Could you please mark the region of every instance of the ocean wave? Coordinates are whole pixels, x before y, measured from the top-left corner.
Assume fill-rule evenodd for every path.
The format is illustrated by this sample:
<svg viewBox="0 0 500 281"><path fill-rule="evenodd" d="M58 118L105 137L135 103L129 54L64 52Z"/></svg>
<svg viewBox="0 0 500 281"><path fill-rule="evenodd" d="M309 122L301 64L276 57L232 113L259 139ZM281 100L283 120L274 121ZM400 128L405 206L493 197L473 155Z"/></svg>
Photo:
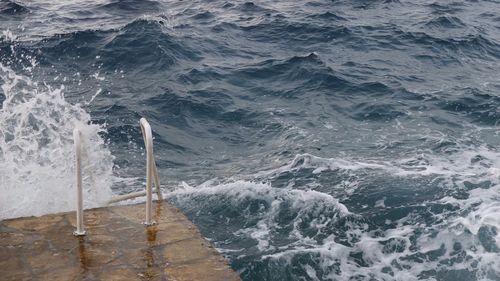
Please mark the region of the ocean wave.
<svg viewBox="0 0 500 281"><path fill-rule="evenodd" d="M198 92L193 92L191 95L182 97L170 91L166 91L165 93L150 99L146 102L156 109L162 112L167 112L173 118L184 118L181 120L177 120L176 122L178 126L186 128L192 127L189 124L189 120L198 120L201 122L215 122L232 123L234 122L244 126L243 122L252 123L252 119L256 117L255 113L242 109L237 109L231 110L229 105L233 104L226 97L226 104L217 100L221 100L222 96L217 96L217 99L213 99L208 91Z"/></svg>
<svg viewBox="0 0 500 281"><path fill-rule="evenodd" d="M354 112L354 114L350 114L352 118L358 120L381 121L387 121L395 119L406 115L405 112L396 109L396 107L390 104L386 104L382 103L381 104L365 103L356 104L353 108L351 112Z"/></svg>
<svg viewBox="0 0 500 281"><path fill-rule="evenodd" d="M235 71L229 79L229 83L241 85L248 85L253 81L257 82L262 81L267 81L268 85L272 84L275 91L272 95L276 95L287 98L297 98L302 95L307 95L309 90L322 91L334 94L336 90L341 91L348 89L352 84L337 75L334 70L327 66L315 52L308 55L304 56L296 56L282 60L267 60ZM290 81L284 84L280 82L284 81ZM281 83L281 85L276 84Z"/></svg>
<svg viewBox="0 0 500 281"><path fill-rule="evenodd" d="M316 43L337 41L343 39L345 40L353 34L348 27L341 25L324 24L319 24L298 22L294 22L289 19L278 17L274 18L276 19L264 20L256 24L244 25L238 25L239 29L243 30L245 36L254 40L269 42L292 43L298 44L308 42L316 42Z"/></svg>
<svg viewBox="0 0 500 281"><path fill-rule="evenodd" d="M464 94L458 97L453 97L447 98L439 97L434 103L441 109L451 113L451 114L464 116L464 118L468 119L473 123L487 125L497 125L500 114L495 103L500 101L498 97L483 93L476 88L459 89Z"/></svg>
<svg viewBox="0 0 500 281"><path fill-rule="evenodd" d="M347 21L347 19L346 18L339 15L330 11L328 11L326 12L320 13L308 16L308 18L325 20L334 21Z"/></svg>
<svg viewBox="0 0 500 281"><path fill-rule="evenodd" d="M237 5L236 4L236 8L244 12L250 12L261 13L269 11L269 10L253 2L248 1Z"/></svg>
<svg viewBox="0 0 500 281"><path fill-rule="evenodd" d="M131 67L135 65L142 65L138 70L153 69L161 70L167 69L181 60L199 60L197 52L169 33L169 29L163 26L161 19L150 19L140 18L116 30L89 30L57 35L43 40L35 46L43 52L38 56L41 63L57 63L62 57L69 61L74 60L86 63L95 61L96 56L106 69L113 70Z"/></svg>
<svg viewBox="0 0 500 281"><path fill-rule="evenodd" d="M455 213L462 209L449 206L463 201L471 208L477 199L457 199L443 198L443 205L432 204L409 207L405 210L388 206L382 209L380 216L358 216L347 210L345 206L328 195L313 191L284 188L273 188L266 184L237 181L232 183L214 185L210 183L196 187L186 185L168 194L169 198L181 206L188 215L217 241L216 245L226 254L232 256L233 267L240 270L243 278L252 279L267 275L294 280L300 280L299 276L322 280L368 280L373 277L379 280L399 280L403 278L410 280L431 280L435 275L452 277L457 274L474 279L498 277L500 273L494 269L499 264L493 257L498 251L497 219L489 216L499 207L497 203L492 203L490 212L486 210L486 205L482 206L482 220L470 220L480 212L475 210L465 221ZM378 169L381 165L355 165L360 168ZM476 189L484 196L495 192ZM289 167L297 167L302 160L292 162ZM243 253L241 248L244 244L247 248ZM222 227L227 231L217 231Z"/></svg>
<svg viewBox="0 0 500 281"><path fill-rule="evenodd" d="M469 56L482 58L486 55L496 57L498 57L498 52L500 49L500 45L480 34L470 34L459 37L449 38L433 36L425 32L410 32L400 31L398 37L405 43L399 43L402 45L412 44L422 45L437 51L450 51L457 55L461 53L467 53Z"/></svg>
<svg viewBox="0 0 500 281"><path fill-rule="evenodd" d="M160 3L156 1L146 0L135 1L131 0L112 0L95 7L96 11L106 10L110 12L118 13L127 12L136 12L140 13L139 15L146 13L157 12L160 10Z"/></svg>
<svg viewBox="0 0 500 281"><path fill-rule="evenodd" d="M25 14L30 12L29 8L22 5L13 1L7 1L9 0L0 2L0 16L15 16Z"/></svg>
<svg viewBox="0 0 500 281"><path fill-rule="evenodd" d="M433 13L440 14L448 13L450 14L454 14L459 12L463 10L465 3L461 2L452 2L446 5L442 3L437 2L433 2L429 4L424 5L432 9Z"/></svg>
<svg viewBox="0 0 500 281"><path fill-rule="evenodd" d="M449 28L462 28L466 26L466 25L462 20L457 17L448 15L442 15L433 18L426 23L425 24L425 25L430 27Z"/></svg>
<svg viewBox="0 0 500 281"><path fill-rule="evenodd" d="M192 15L192 19L202 21L213 19L215 16L211 12L207 11L202 11L204 12L200 12L193 16Z"/></svg>
<svg viewBox="0 0 500 281"><path fill-rule="evenodd" d="M183 83L192 84L196 85L202 83L207 83L213 81L222 81L226 75L225 71L215 68L204 67L206 68L199 68L201 69L195 68L191 69L185 73L179 74L179 80ZM228 96L220 92L220 95L215 95L212 97L216 98L222 96L226 97Z"/></svg>
<svg viewBox="0 0 500 281"><path fill-rule="evenodd" d="M323 232L339 231L339 224L346 223L344 218L351 215L345 206L329 195L314 191L309 191L271 188L270 185L241 181L213 186L205 185L194 187L186 185L168 194L169 198L184 205L188 213L196 209L196 217L202 220L202 214L198 212L201 203L204 214L206 211L213 215L222 214L230 214L229 220L244 223L233 229L233 233L224 233L247 239L256 240L255 249L262 252L275 251L279 247L268 243L279 237L284 248L295 242L305 238L322 240L327 235ZM226 221L219 227L227 227L230 221Z"/></svg>

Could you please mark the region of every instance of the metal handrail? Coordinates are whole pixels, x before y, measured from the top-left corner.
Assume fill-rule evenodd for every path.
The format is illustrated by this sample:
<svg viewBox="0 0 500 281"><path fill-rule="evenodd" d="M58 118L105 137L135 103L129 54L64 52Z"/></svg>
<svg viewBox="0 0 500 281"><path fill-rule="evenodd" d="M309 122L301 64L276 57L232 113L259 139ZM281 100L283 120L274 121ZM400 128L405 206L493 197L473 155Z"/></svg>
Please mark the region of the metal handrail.
<svg viewBox="0 0 500 281"><path fill-rule="evenodd" d="M156 223L152 218L152 180L155 186L158 200L163 200L161 191L159 178L153 152L153 144L151 127L145 118L141 118L139 123L141 128L146 149L147 160L146 163L146 191L139 191L113 197L108 203L109 204L146 195L146 217L144 224L148 226L152 225ZM75 161L75 174L76 178L77 200L76 216L77 228L74 232L75 236L85 235L83 220L82 180L82 173L81 156L82 152L81 143L81 134L78 129L74 129L73 134L74 139Z"/></svg>
<svg viewBox="0 0 500 281"><path fill-rule="evenodd" d="M141 118L139 124L140 122L141 131L143 135L143 138L146 148L147 159L150 159L152 162L152 169L154 178L154 182L156 190L158 200L163 200L162 191L161 193L159 178L157 170L156 164L153 153L153 149L151 128L149 124L145 118ZM109 204L131 199L138 197L147 195L147 190L144 190L116 196L107 202ZM151 143L151 148L148 153L148 144L147 135L149 136ZM150 175L148 171L146 173L146 178L150 180ZM146 133L145 127L149 129L149 134ZM146 167L150 167L148 163Z"/></svg>
<svg viewBox="0 0 500 281"><path fill-rule="evenodd" d="M140 122L141 130L143 135L143 139L146 147L147 159L150 159L151 163L151 168L153 173L154 181L155 186L158 199L159 200L163 200L163 197L160 188L160 183L153 151L153 143L151 126L150 126L148 121L144 118L141 118L139 124ZM148 145L150 146L150 150L148 152Z"/></svg>
<svg viewBox="0 0 500 281"><path fill-rule="evenodd" d="M151 225L156 223L152 219L152 186L151 181L154 177L155 168L154 167L155 161L154 163L153 152L152 133L151 128L149 124L145 118L140 118L140 124L145 144L147 157L146 170L146 219L144 223L146 225Z"/></svg>
<svg viewBox="0 0 500 281"><path fill-rule="evenodd" d="M75 128L73 132L74 143L75 159L75 170L76 188L77 192L76 201L77 208L76 209L76 230L72 233L76 236L82 236L86 234L84 227L83 220L83 210L82 187L81 149L81 140L80 135L81 135L79 130Z"/></svg>

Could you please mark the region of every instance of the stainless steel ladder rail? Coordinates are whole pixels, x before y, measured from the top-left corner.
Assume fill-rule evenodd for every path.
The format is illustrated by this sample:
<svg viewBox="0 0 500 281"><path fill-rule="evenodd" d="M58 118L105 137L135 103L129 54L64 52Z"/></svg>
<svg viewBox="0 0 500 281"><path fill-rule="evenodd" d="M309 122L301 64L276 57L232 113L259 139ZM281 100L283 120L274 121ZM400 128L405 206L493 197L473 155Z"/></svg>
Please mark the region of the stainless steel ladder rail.
<svg viewBox="0 0 500 281"><path fill-rule="evenodd" d="M75 128L73 132L74 143L75 159L75 169L76 189L77 193L76 200L77 209L76 207L76 230L72 233L76 236L82 236L86 234L84 227L83 220L83 207L82 184L82 176L81 153L81 134L79 130Z"/></svg>
<svg viewBox="0 0 500 281"><path fill-rule="evenodd" d="M158 200L164 200L160 188L160 184L156 164L154 157L153 150L152 133L151 128L148 122L145 118L141 118L139 123L141 128L146 149L147 160L146 177L146 190L142 191L133 192L126 194L113 197L108 203L114 203L142 196L147 195L148 178L150 181L150 175L148 171L148 166L153 172L154 182L156 190ZM147 144L150 143L150 146Z"/></svg>
<svg viewBox="0 0 500 281"><path fill-rule="evenodd" d="M158 200L163 200L163 198L160 187L160 183L153 151L153 143L151 126L145 118L141 118L139 123L142 132L145 145L147 158L146 163L146 191L139 191L113 197L112 199L108 201L108 204L114 203L146 195L146 217L144 224L148 226L155 224L152 218L152 182L154 182ZM82 152L81 141L81 134L78 129L74 129L73 134L74 139L75 161L75 172L77 196L77 206L76 210L77 224L77 228L74 232L74 235L78 236L85 235L83 220L82 180L82 173L81 156Z"/></svg>

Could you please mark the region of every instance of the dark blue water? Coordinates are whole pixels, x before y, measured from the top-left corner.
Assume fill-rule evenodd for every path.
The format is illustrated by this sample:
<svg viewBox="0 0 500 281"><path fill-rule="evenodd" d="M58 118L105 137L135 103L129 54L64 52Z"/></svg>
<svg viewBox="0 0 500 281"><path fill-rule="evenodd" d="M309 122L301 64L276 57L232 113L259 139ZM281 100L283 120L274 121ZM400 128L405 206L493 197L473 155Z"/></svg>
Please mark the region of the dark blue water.
<svg viewBox="0 0 500 281"><path fill-rule="evenodd" d="M144 170L142 142L137 119L145 116L153 127L157 162L168 199L182 209L227 258L245 280L500 280L500 137L497 132L500 110L500 1L364 1L120 1L0 1L0 64L45 86L64 87L64 96L71 104L79 104L92 116L92 121L107 128L102 134L115 158L113 172L119 179L112 188L119 194L141 187ZM1 89L0 102L6 98Z"/></svg>

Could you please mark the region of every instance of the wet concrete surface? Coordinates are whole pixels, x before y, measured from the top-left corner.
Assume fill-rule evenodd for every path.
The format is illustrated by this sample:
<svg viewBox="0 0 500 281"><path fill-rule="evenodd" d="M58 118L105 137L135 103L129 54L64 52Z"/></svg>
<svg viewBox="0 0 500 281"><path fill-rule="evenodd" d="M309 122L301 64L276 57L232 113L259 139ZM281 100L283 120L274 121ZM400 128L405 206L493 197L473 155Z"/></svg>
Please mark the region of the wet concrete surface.
<svg viewBox="0 0 500 281"><path fill-rule="evenodd" d="M154 202L156 225L147 227L143 224L145 213L145 204L110 207L86 210L84 217L87 235L79 237L72 236L76 226L75 212L6 220L0 222L0 280L111 280L173 280L181 281L196 280L209 281L240 280L239 276L230 268L227 262L212 246L209 241L205 240L194 225L177 209L166 202Z"/></svg>

